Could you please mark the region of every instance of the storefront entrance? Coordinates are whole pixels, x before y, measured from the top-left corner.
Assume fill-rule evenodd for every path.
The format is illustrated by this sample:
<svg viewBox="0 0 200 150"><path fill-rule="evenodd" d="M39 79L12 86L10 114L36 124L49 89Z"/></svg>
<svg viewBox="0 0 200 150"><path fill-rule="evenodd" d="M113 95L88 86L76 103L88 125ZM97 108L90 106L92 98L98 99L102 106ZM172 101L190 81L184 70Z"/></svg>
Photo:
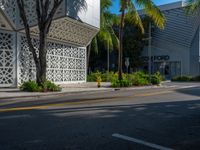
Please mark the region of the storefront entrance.
<svg viewBox="0 0 200 150"><path fill-rule="evenodd" d="M176 76L180 76L181 74L181 62L177 61L173 61L175 62L154 62L152 66L152 69L154 73L159 71L163 76L165 76L166 79L170 79Z"/></svg>

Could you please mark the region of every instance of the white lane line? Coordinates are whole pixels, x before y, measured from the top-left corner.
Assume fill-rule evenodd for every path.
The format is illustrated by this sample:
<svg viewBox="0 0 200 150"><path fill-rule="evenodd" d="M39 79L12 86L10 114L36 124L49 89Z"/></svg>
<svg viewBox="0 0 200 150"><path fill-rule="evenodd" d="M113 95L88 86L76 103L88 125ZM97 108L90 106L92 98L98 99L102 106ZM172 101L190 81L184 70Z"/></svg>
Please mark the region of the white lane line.
<svg viewBox="0 0 200 150"><path fill-rule="evenodd" d="M119 138L124 140L133 142L147 146L155 149L162 150L174 150L170 148L168 148L163 146L148 142L138 139L137 139L123 135L116 133L112 134L113 137Z"/></svg>

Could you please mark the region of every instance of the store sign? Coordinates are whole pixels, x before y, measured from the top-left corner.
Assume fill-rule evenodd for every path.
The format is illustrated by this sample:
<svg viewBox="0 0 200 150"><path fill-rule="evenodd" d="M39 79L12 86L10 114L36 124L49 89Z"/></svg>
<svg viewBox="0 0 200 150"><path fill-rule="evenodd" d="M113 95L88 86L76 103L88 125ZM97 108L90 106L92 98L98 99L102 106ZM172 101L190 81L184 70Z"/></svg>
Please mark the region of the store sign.
<svg viewBox="0 0 200 150"><path fill-rule="evenodd" d="M151 60L154 61L166 61L170 59L170 56L166 55L163 55L159 56L151 56ZM140 58L144 61L149 61L149 57L148 56L144 56Z"/></svg>

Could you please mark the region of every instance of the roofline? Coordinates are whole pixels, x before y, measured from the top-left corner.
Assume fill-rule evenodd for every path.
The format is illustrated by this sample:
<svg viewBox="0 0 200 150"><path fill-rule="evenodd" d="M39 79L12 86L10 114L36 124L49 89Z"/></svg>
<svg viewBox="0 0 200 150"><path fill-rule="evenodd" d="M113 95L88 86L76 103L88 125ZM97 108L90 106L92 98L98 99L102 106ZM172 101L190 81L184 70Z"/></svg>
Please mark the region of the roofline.
<svg viewBox="0 0 200 150"><path fill-rule="evenodd" d="M158 6L162 12L163 11L179 8L181 8L187 5L186 4L185 2L181 0L181 1L170 3ZM143 8L142 10L138 10L138 12L140 15L144 15L145 13Z"/></svg>

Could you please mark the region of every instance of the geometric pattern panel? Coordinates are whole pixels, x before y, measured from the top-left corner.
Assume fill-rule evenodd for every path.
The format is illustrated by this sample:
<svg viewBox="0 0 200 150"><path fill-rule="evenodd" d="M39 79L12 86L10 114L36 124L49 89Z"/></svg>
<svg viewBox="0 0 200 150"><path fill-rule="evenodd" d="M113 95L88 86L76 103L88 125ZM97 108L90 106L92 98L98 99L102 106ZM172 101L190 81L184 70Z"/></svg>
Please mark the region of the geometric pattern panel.
<svg viewBox="0 0 200 150"><path fill-rule="evenodd" d="M0 30L0 87L5 86L14 86L15 82L15 37L13 33L11 33Z"/></svg>
<svg viewBox="0 0 200 150"><path fill-rule="evenodd" d="M17 80L21 83L25 81L31 80L35 80L36 78L35 69L35 65L32 54L29 50L29 46L28 48L26 37L22 36L20 36L19 43L20 44L19 47L19 52L18 52L19 54L18 59L19 63L18 78L20 80ZM34 39L32 39L34 44L34 47L37 48L38 46L38 40Z"/></svg>
<svg viewBox="0 0 200 150"><path fill-rule="evenodd" d="M65 42L72 43L77 45L86 46L98 32L98 29L90 26L84 25L84 24L74 20L67 17L63 18L61 18L53 21L51 26L50 31L48 35L48 38ZM33 27L31 30L31 33L37 35L38 35L39 32L37 27Z"/></svg>
<svg viewBox="0 0 200 150"><path fill-rule="evenodd" d="M29 25L32 26L33 26L37 24L37 20L36 5L36 1L34 0L28 0L24 1L25 3L26 9L25 7L26 14L28 21ZM64 13L65 8L65 4L61 4L59 8L58 8L54 17L55 18L63 16L65 12ZM24 26L22 21L20 18L19 23L18 25L17 23L17 27L19 28L23 28ZM53 0L50 1L49 11L48 11L49 13L52 8L53 4ZM65 3L65 1L62 2Z"/></svg>
<svg viewBox="0 0 200 150"><path fill-rule="evenodd" d="M31 26L36 24L37 22L36 7L36 1L34 0L35 1L31 0L25 0L24 3L25 1L26 10L25 8L27 18L28 20L29 25L31 25ZM22 20L19 16L19 23L17 25L18 28L22 28L24 27L23 24Z"/></svg>
<svg viewBox="0 0 200 150"><path fill-rule="evenodd" d="M73 46L69 46L68 44L55 42L51 41L48 41L48 43L47 50L48 48L47 57L47 79L60 84L65 83L78 82L82 82L86 80L86 48L80 48ZM17 80L21 83L28 80L36 80L35 65L32 55L29 51L29 49L27 43L26 38L24 35L20 35L20 42L19 63L19 76L18 74L19 80ZM33 43L35 48L39 48L38 47L39 44L37 39L36 38L32 38Z"/></svg>
<svg viewBox="0 0 200 150"><path fill-rule="evenodd" d="M18 0L0 0L0 7L11 21L14 23L12 24L16 24L17 22L17 17L16 13L17 14L16 12L17 8L16 10L17 5L16 1Z"/></svg>
<svg viewBox="0 0 200 150"><path fill-rule="evenodd" d="M25 27L23 25L23 23L18 12L17 0L0 0L0 7L4 12L9 19L17 28L17 29ZM28 21L29 25L32 26L37 24L36 4L36 1L34 0L24 0L26 14ZM63 16L65 12L65 1L63 1L63 3L58 9L55 15L55 18ZM50 6L49 10L51 10L53 5L53 0L50 1Z"/></svg>

